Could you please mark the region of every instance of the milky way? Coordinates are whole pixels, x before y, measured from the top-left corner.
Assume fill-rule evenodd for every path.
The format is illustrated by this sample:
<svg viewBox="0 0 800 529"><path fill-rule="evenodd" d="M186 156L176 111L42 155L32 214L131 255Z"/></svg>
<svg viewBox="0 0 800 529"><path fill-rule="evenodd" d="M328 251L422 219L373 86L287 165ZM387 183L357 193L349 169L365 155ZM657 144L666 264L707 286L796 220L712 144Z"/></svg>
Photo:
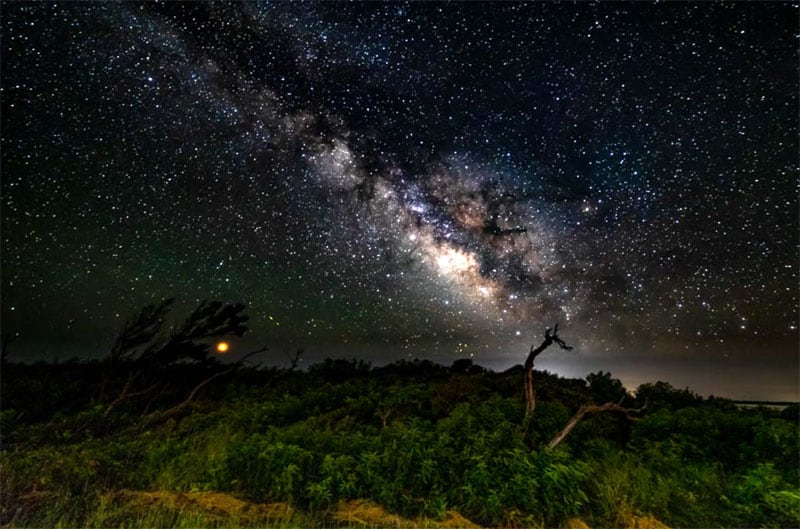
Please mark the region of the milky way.
<svg viewBox="0 0 800 529"><path fill-rule="evenodd" d="M522 361L527 347L554 321L577 350L543 365L567 375L609 368L629 383L659 377L729 394L786 398L797 396L798 130L797 5L788 4L438 4L434 3L84 4L2 4L2 322L5 332L19 332L18 354L30 358L98 357L106 351L122 321L141 305L174 295L181 311L206 298L247 303L252 331L234 350L268 342L278 363L283 349L305 347L311 360L331 354L362 357L376 362L425 356L445 363L466 355L499 369Z"/></svg>

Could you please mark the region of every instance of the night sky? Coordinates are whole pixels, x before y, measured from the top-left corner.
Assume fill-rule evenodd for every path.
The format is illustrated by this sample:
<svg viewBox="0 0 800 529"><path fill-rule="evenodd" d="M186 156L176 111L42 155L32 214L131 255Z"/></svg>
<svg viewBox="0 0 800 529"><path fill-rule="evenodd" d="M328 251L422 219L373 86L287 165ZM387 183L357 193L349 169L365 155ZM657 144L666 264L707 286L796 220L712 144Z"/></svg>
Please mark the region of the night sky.
<svg viewBox="0 0 800 529"><path fill-rule="evenodd" d="M575 351L546 351L536 366L569 377L607 369L630 387L659 379L706 394L777 400L798 400L798 7L779 3L553 4L489 3L269 3L263 4L2 2L2 328L20 335L12 346L16 360L98 358L107 353L122 322L144 304L176 296L176 318L205 298L247 303L252 331L232 345L232 356L269 343L265 363L287 363L282 351L304 346L307 364L327 356L364 358L376 364L419 357L446 363L467 356L496 370L523 362L528 349L555 321Z"/></svg>

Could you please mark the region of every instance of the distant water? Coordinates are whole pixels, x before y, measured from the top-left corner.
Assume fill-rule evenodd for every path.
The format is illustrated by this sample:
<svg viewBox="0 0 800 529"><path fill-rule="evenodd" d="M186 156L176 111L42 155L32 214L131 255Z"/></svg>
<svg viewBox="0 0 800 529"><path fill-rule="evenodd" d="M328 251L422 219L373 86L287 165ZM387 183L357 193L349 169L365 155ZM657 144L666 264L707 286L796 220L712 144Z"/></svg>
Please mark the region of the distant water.
<svg viewBox="0 0 800 529"><path fill-rule="evenodd" d="M735 402L736 406L741 409L750 409L755 408L762 407L775 410L780 411L792 405L792 403L776 403L766 402L762 403L746 402Z"/></svg>

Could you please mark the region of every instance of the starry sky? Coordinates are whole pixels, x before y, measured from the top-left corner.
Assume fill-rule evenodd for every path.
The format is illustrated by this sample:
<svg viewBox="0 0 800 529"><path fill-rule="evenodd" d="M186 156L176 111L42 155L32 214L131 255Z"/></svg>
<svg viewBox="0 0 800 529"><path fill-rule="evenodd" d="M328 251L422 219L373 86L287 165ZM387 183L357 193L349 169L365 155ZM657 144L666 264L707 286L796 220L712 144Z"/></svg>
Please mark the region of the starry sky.
<svg viewBox="0 0 800 529"><path fill-rule="evenodd" d="M560 321L561 335L575 350L545 352L536 366L569 377L607 369L630 387L659 379L700 392L741 398L798 400L798 8L796 3L223 3L2 3L2 31L2 328L20 335L12 346L17 359L98 358L106 354L121 323L144 304L176 296L176 318L205 298L247 303L251 332L232 344L232 355L268 343L274 364L286 362L282 352L304 346L307 363L329 356L363 358L378 364L405 358L429 358L445 364L467 356L496 370L520 363L546 327Z"/></svg>

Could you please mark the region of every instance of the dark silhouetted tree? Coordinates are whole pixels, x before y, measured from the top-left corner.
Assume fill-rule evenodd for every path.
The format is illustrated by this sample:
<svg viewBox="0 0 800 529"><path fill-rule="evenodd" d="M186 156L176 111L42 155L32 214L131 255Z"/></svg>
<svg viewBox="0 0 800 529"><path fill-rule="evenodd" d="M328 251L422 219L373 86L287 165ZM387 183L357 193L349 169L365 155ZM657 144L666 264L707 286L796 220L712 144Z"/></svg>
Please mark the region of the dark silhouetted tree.
<svg viewBox="0 0 800 529"><path fill-rule="evenodd" d="M600 372L588 374L586 377L593 400L598 403L613 402L618 402L627 395L627 392L619 379L612 378L609 372L598 371Z"/></svg>
<svg viewBox="0 0 800 529"><path fill-rule="evenodd" d="M483 373L487 370L479 365L475 364L471 358L462 358L454 361L450 368L451 373L468 374L478 374Z"/></svg>
<svg viewBox="0 0 800 529"><path fill-rule="evenodd" d="M135 315L126 321L119 333L112 347L103 372L98 399L100 403L104 401L108 385L115 375L120 363L133 360L140 354L142 347L153 348L155 341L159 334L171 306L174 302L174 298L168 298L157 304L146 305ZM130 395L130 387L133 381L130 376L122 391L115 401L116 403L122 395ZM106 413L111 412L108 408Z"/></svg>
<svg viewBox="0 0 800 529"><path fill-rule="evenodd" d="M699 396L687 388L682 390L674 388L669 382L660 381L656 381L658 382L641 384L636 390L636 397L639 402L647 401L650 408L655 409L665 407L673 410L688 407L697 406L703 401Z"/></svg>

